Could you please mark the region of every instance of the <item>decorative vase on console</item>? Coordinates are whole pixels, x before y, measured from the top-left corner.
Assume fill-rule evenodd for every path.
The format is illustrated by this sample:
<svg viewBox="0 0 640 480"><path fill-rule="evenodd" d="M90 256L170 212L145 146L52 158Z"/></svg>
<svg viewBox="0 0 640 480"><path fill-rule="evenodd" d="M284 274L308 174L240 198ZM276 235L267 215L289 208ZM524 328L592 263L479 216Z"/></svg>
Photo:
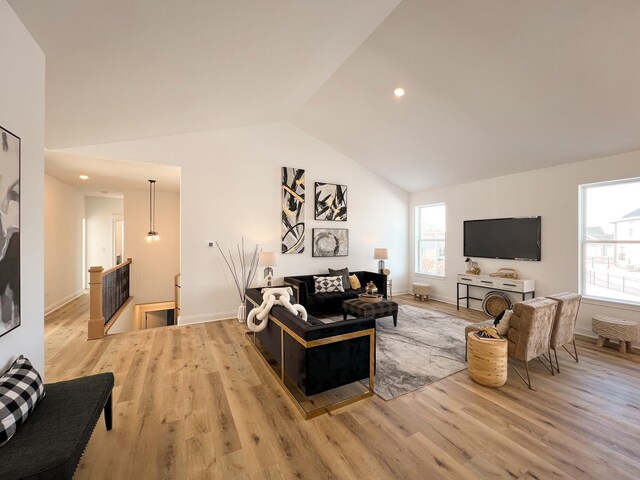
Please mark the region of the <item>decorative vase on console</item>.
<svg viewBox="0 0 640 480"><path fill-rule="evenodd" d="M228 254L225 254L217 241L216 246L225 262L233 279L240 298L240 304L238 308L237 315L238 321L243 324L246 320L246 291L254 280L257 270L259 259L260 250L257 243L251 255L249 263L247 263L247 254L244 247L244 238L242 238L241 244L236 245L237 255L238 259L234 261L232 251L228 249Z"/></svg>
<svg viewBox="0 0 640 480"><path fill-rule="evenodd" d="M467 262L467 267L466 274L469 274L478 275L481 273L481 269L478 267L478 263L472 260L471 258L467 257L465 261L466 264Z"/></svg>

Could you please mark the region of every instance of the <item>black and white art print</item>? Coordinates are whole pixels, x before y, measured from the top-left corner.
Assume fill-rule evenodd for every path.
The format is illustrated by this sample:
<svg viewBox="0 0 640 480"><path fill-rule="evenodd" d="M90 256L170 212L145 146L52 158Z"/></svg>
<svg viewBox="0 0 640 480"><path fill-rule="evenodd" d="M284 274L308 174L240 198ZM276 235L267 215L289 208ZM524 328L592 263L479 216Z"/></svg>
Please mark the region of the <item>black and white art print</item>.
<svg viewBox="0 0 640 480"><path fill-rule="evenodd" d="M313 242L312 257L331 257L348 256L349 246L349 233L348 229L314 228L313 231Z"/></svg>
<svg viewBox="0 0 640 480"><path fill-rule="evenodd" d="M0 126L0 271L0 337L21 325L20 308L20 169L21 139Z"/></svg>
<svg viewBox="0 0 640 480"><path fill-rule="evenodd" d="M304 217L305 195L305 170L287 167L282 167L282 219L281 223L282 249L282 254L299 254L304 252L305 226Z"/></svg>
<svg viewBox="0 0 640 480"><path fill-rule="evenodd" d="M347 186L328 183L315 182L315 220L340 221L347 221Z"/></svg>

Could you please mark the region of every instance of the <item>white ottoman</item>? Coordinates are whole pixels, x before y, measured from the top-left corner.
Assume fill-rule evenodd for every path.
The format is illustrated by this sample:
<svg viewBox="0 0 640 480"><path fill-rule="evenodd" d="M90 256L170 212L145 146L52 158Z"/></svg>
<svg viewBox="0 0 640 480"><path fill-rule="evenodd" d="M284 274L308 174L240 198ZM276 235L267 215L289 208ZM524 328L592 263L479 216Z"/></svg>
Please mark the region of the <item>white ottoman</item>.
<svg viewBox="0 0 640 480"><path fill-rule="evenodd" d="M598 334L597 346L602 347L607 339L619 340L619 351L625 354L628 347L631 351L631 342L639 339L640 335L640 327L636 322L602 314L592 317L592 329L594 333Z"/></svg>
<svg viewBox="0 0 640 480"><path fill-rule="evenodd" d="M430 291L431 289L431 285L426 283L416 282L412 284L412 292L414 297L418 298L422 301L424 299L429 300Z"/></svg>

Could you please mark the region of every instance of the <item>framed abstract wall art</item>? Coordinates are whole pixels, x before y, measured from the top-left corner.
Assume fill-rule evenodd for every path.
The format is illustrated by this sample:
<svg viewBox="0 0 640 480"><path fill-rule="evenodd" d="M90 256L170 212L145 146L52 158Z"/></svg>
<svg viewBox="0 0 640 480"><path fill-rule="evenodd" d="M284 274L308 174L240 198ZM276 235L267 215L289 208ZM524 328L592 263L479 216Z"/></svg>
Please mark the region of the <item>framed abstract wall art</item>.
<svg viewBox="0 0 640 480"><path fill-rule="evenodd" d="M349 233L348 229L314 228L313 231L313 242L312 257L329 257L348 256L349 246Z"/></svg>
<svg viewBox="0 0 640 480"><path fill-rule="evenodd" d="M342 221L347 221L347 186L328 183L315 182L315 220Z"/></svg>
<svg viewBox="0 0 640 480"><path fill-rule="evenodd" d="M281 186L282 194L281 240L282 250L282 254L299 254L304 252L305 227L304 216L305 194L305 170L287 167L282 167L282 182Z"/></svg>
<svg viewBox="0 0 640 480"><path fill-rule="evenodd" d="M21 139L4 128L0 127L0 337L21 325L20 308L20 175Z"/></svg>

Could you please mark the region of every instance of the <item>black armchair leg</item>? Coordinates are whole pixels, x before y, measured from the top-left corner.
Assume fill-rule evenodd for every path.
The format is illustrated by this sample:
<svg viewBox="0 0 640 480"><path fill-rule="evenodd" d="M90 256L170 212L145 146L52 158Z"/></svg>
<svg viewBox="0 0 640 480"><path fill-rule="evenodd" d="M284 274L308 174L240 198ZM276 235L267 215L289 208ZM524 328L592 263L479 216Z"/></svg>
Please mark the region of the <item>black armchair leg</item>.
<svg viewBox="0 0 640 480"><path fill-rule="evenodd" d="M112 404L112 394L110 394L105 405L104 410L105 426L108 431L112 429L112 413L113 409Z"/></svg>

